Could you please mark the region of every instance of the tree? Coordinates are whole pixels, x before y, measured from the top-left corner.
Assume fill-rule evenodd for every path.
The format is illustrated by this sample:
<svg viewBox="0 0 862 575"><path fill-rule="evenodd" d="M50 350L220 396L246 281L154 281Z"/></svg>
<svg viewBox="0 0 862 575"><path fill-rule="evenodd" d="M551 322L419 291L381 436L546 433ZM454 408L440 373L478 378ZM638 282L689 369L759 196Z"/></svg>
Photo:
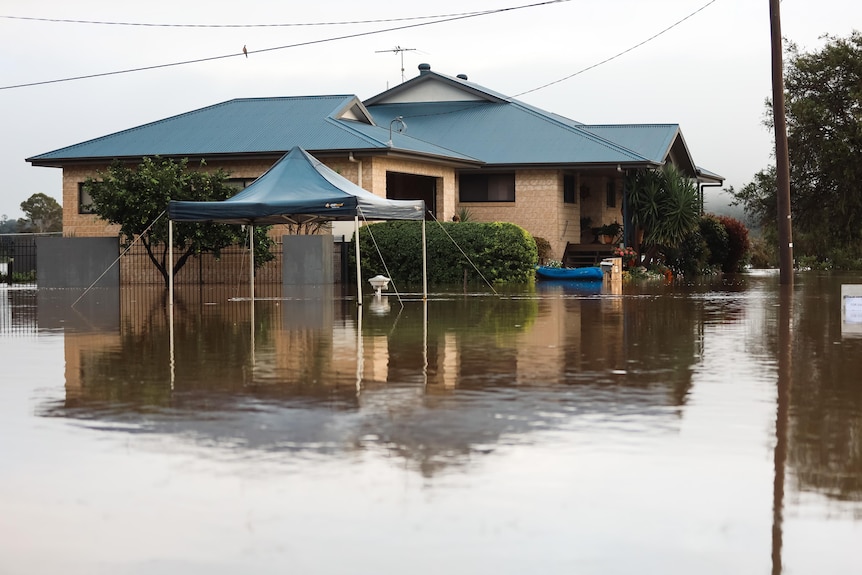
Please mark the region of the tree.
<svg viewBox="0 0 862 575"><path fill-rule="evenodd" d="M142 164L132 168L115 161L106 171L99 171L96 178L88 178L84 184L92 199L92 211L106 221L120 226L120 235L125 246L137 239L143 244L151 261L163 276L166 287L168 283L167 254L168 219L164 214L170 200L201 201L221 201L233 196L237 190L227 183L228 174L221 170L210 172L188 169L188 159L177 161L157 157L143 159ZM174 265L172 273L176 274L193 254L212 253L218 258L223 247L244 243L246 237L240 227L215 223L179 223L174 226L174 244L181 252ZM267 227L255 228L255 262L257 267L274 258L269 249L271 243L267 236Z"/></svg>
<svg viewBox="0 0 862 575"><path fill-rule="evenodd" d="M14 233L18 231L18 224L17 220L10 220L6 214L2 214L0 217L0 234L5 233Z"/></svg>
<svg viewBox="0 0 862 575"><path fill-rule="evenodd" d="M789 44L785 86L787 97L788 142L793 186L794 223L805 231L825 235L833 244L857 242L862 238L862 190L858 187L862 177L862 164L858 161L862 153L862 33L855 32L847 39L831 37L821 50L808 54L800 52L794 44Z"/></svg>
<svg viewBox="0 0 862 575"><path fill-rule="evenodd" d="M18 224L19 231L26 232L39 232L37 233L62 231L62 224L63 210L61 205L53 198L43 193L36 193L20 204L20 208L25 213L26 218L19 219Z"/></svg>
<svg viewBox="0 0 862 575"><path fill-rule="evenodd" d="M645 263L650 263L656 256L661 248L676 248L697 228L700 217L700 208L697 188L693 182L672 164L668 164L661 170L639 170L629 175L626 182L627 203L630 209L632 223L637 232L643 232L643 239L638 248L646 253Z"/></svg>
<svg viewBox="0 0 862 575"><path fill-rule="evenodd" d="M862 162L858 162L862 154L862 33L855 31L848 38L826 37L826 43L821 49L808 53L801 52L795 44L788 42L785 65L785 90L791 186L791 205L794 222L794 247L797 253L827 257L834 250L858 249L862 236ZM737 203L743 204L747 214L763 225L770 234L775 228L776 201L775 168L771 167L756 174L754 180L738 192L732 191Z"/></svg>

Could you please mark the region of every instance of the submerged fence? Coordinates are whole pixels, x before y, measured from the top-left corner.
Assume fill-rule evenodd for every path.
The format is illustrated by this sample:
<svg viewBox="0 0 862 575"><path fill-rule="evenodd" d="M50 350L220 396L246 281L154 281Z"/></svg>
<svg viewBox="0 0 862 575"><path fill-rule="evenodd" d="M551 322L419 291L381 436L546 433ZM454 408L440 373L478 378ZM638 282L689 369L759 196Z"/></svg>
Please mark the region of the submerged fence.
<svg viewBox="0 0 862 575"><path fill-rule="evenodd" d="M0 284L13 285L36 285L37 256L36 239L41 236L58 236L60 233L42 234L29 233L27 234L0 234Z"/></svg>

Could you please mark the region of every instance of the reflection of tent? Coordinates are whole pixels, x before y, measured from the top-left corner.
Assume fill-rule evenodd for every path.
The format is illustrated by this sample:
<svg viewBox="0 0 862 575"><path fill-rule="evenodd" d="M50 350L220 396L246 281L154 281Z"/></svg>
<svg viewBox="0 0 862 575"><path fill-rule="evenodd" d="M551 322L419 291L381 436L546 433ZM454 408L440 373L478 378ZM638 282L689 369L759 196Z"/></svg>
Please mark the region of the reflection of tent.
<svg viewBox="0 0 862 575"><path fill-rule="evenodd" d="M423 277L425 277L424 230L424 201L392 200L381 198L365 190L338 174L298 147L294 147L265 173L237 195L223 201L211 202L171 201L168 210L171 226L173 221L196 222L219 222L249 225L249 238L254 225L299 223L320 220L354 220L358 231L360 217L369 220L421 220L423 224ZM359 263L358 244L356 240L357 258L357 296L361 305L361 285L358 268ZM253 260L251 266L251 289L250 298L254 298L253 283L254 271ZM172 301L172 274L169 274Z"/></svg>

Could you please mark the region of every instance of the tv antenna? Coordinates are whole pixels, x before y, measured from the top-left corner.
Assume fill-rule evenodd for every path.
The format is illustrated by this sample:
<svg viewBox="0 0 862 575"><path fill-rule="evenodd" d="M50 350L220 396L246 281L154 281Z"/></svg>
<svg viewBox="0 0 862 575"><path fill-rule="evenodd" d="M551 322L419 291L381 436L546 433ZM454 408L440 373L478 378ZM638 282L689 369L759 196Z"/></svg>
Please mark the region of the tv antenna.
<svg viewBox="0 0 862 575"><path fill-rule="evenodd" d="M404 52L409 51L414 51L418 49L412 48L403 48L397 45L394 48L394 49L375 51L375 53L386 53L390 52L393 53L400 54L401 64L401 74L402 84L405 80L405 76L404 59Z"/></svg>

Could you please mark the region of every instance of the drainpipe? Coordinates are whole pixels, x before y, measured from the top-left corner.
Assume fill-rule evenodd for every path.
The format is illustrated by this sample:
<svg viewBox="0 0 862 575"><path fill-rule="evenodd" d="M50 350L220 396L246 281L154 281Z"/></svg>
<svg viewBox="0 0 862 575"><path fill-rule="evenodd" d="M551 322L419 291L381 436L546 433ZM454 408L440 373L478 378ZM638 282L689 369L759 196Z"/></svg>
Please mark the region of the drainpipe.
<svg viewBox="0 0 862 575"><path fill-rule="evenodd" d="M350 152L348 159L351 163L355 163L359 165L357 166L358 172L357 184L360 188L363 187L362 170L362 161L355 159L352 152Z"/></svg>

